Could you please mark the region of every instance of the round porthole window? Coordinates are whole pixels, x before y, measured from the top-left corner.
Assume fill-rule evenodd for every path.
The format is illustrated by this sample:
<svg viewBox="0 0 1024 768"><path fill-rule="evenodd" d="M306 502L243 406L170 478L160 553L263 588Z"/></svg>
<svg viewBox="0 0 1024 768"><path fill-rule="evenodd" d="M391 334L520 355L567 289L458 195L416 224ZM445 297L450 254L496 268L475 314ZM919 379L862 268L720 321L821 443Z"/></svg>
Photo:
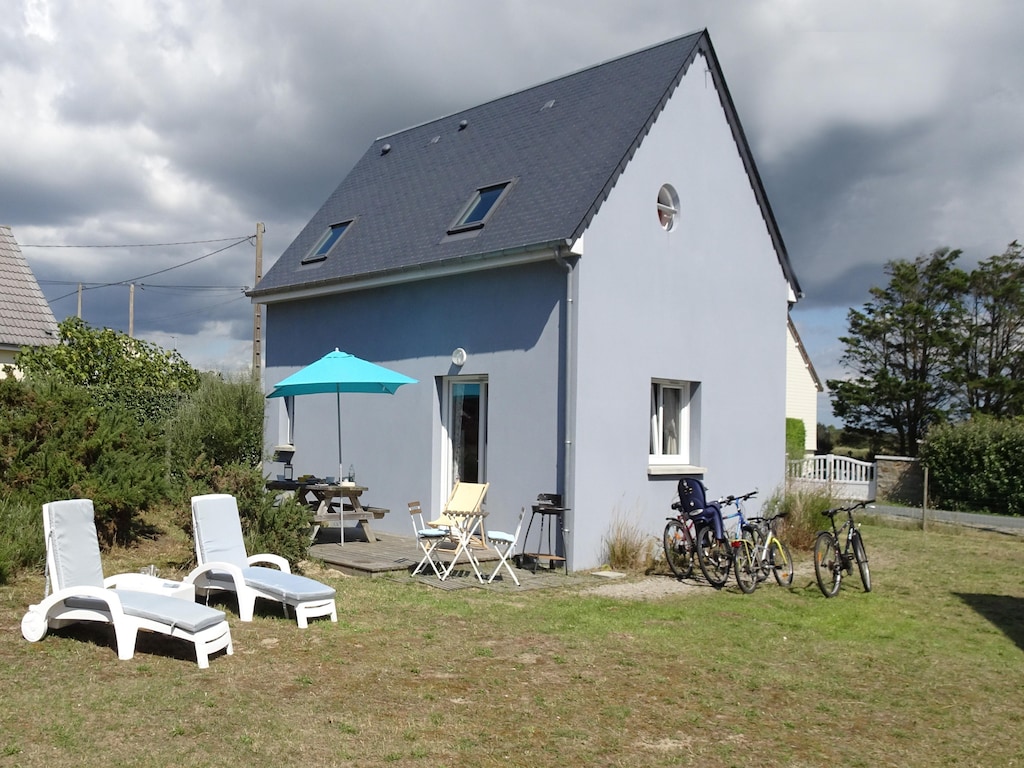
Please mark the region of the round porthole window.
<svg viewBox="0 0 1024 768"><path fill-rule="evenodd" d="M660 225L667 231L671 231L675 224L679 208L679 200L677 192L671 184L664 184L659 191L657 201L657 212Z"/></svg>

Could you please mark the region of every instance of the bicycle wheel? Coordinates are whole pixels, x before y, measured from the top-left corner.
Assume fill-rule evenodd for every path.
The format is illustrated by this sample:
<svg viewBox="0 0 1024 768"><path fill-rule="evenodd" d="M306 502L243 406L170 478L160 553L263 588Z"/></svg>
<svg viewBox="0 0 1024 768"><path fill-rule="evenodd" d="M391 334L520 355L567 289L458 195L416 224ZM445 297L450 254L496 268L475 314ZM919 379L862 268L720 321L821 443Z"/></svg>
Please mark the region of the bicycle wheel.
<svg viewBox="0 0 1024 768"><path fill-rule="evenodd" d="M663 543L666 560L673 574L679 579L689 578L693 571L693 543L683 524L677 520L668 521L664 531Z"/></svg>
<svg viewBox="0 0 1024 768"><path fill-rule="evenodd" d="M865 592L871 592L871 579L868 560L862 538L858 530L854 530L851 534L854 555L858 568Z"/></svg>
<svg viewBox="0 0 1024 768"><path fill-rule="evenodd" d="M838 593L842 574L842 564L836 541L832 534L826 530L818 534L813 548L815 573L819 588L826 597L833 597Z"/></svg>
<svg viewBox="0 0 1024 768"><path fill-rule="evenodd" d="M743 593L750 594L754 592L759 581L755 559L755 544L750 534L745 532L739 542L739 547L734 547L733 556L733 568L737 584Z"/></svg>
<svg viewBox="0 0 1024 768"><path fill-rule="evenodd" d="M792 585L794 578L794 568L791 553L787 545L780 540L773 537L767 548L768 566L772 572L779 586L788 587Z"/></svg>
<svg viewBox="0 0 1024 768"><path fill-rule="evenodd" d="M732 566L732 559L731 548L728 542L716 539L713 527L705 526L698 529L697 542L698 563L704 576L711 585L716 588L722 587L728 579Z"/></svg>

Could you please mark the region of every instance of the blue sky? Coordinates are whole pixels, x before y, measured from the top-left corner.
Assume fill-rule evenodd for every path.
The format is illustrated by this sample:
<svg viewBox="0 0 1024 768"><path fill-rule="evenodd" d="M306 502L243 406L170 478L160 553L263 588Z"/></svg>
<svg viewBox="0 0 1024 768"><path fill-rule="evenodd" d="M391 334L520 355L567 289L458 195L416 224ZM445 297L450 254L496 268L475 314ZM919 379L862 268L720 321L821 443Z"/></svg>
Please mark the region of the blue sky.
<svg viewBox="0 0 1024 768"><path fill-rule="evenodd" d="M492 0L425 0L388 4L367 0L286 2L2 0L5 20L0 38L0 222L11 226L59 319L77 313L76 283L84 282L83 316L90 324L128 330L128 281L135 281L135 335L181 351L197 367L240 370L251 362L252 307L241 291L254 282L254 252L249 241L221 250L266 222L265 267L275 260L375 138L700 28L708 28L805 295L793 315L821 378L837 378L847 310L866 301L870 285L884 284L883 264L947 246L964 249L964 266L1003 250L1024 228L1024 45L1024 4L1008 0L849 0L703 0ZM83 250L32 245L121 245ZM828 397L821 398L819 419L829 421ZM141 248L140 243L190 243Z"/></svg>

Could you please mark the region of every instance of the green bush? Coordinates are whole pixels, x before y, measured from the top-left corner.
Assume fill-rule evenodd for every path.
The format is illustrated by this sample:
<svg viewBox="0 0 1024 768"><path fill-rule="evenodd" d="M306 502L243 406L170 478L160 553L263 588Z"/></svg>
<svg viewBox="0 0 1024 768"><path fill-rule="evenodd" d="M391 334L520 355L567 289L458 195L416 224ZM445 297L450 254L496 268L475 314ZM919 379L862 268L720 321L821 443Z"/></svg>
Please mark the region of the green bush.
<svg viewBox="0 0 1024 768"><path fill-rule="evenodd" d="M208 493L228 493L236 497L248 549L251 553L270 552L283 556L295 567L306 557L309 541L309 508L289 497L278 501L275 494L266 492L262 468L264 398L257 382L246 376L226 379L216 374L204 374L198 390L186 398L174 419L168 426L168 453L176 509L180 510L179 524L187 531L191 526L190 496Z"/></svg>
<svg viewBox="0 0 1024 768"><path fill-rule="evenodd" d="M793 418L786 417L786 431L785 435L786 443L786 455L789 460L802 459L805 454L806 428L802 420Z"/></svg>
<svg viewBox="0 0 1024 768"><path fill-rule="evenodd" d="M216 374L203 374L198 390L184 399L173 420L168 424L167 433L172 476L179 478L202 457L210 467L237 464L254 467L261 465L264 415L264 399L257 382L249 377L226 379Z"/></svg>
<svg viewBox="0 0 1024 768"><path fill-rule="evenodd" d="M6 583L12 574L24 567L42 567L45 557L45 545L43 533L41 507L22 503L7 499L0 499L0 583Z"/></svg>
<svg viewBox="0 0 1024 768"><path fill-rule="evenodd" d="M921 449L921 459L929 469L930 485L929 493L932 506L955 510L1014 515L1024 514L1024 418L998 419L979 417L962 423L940 425L931 429Z"/></svg>
<svg viewBox="0 0 1024 768"><path fill-rule="evenodd" d="M141 526L140 513L166 497L165 452L157 425L142 425L128 409L114 404L98 405L88 388L51 381L20 382L6 378L0 384L0 492L12 502L37 507L48 501L69 498L91 498L94 503L100 540L107 545L114 542L127 543L134 539Z"/></svg>

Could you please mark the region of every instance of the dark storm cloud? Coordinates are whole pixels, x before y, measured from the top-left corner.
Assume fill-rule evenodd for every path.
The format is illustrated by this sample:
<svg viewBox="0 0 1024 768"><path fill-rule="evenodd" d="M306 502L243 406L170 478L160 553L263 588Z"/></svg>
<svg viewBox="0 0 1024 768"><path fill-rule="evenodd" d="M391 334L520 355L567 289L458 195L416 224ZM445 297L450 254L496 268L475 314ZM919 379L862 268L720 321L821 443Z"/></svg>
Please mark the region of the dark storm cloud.
<svg viewBox="0 0 1024 768"><path fill-rule="evenodd" d="M883 263L945 245L964 248L974 259L1000 251L1021 230L1024 111L1024 61L1017 33L1024 25L1024 4L994 0L967 5L953 0L824 4L813 0L756 0L740 5L701 0L415 1L389 5L369 0L243 3L124 0L104 4L23 0L12 3L0 34L0 218L22 243L159 243L252 234L257 221L266 222L265 265L273 262L375 138L697 29L708 27L806 297L798 308L815 326L802 335L831 374L836 356L828 324L865 300L868 286L883 281ZM178 344L201 366L248 362L252 307L229 290L254 282L253 247L248 243L144 281L136 290L135 331L165 345ZM55 281L118 282L184 263L224 245L93 250L25 249L51 300L75 290ZM127 329L128 288L117 286L86 291L82 309L89 323ZM76 311L72 296L53 305L58 318Z"/></svg>

